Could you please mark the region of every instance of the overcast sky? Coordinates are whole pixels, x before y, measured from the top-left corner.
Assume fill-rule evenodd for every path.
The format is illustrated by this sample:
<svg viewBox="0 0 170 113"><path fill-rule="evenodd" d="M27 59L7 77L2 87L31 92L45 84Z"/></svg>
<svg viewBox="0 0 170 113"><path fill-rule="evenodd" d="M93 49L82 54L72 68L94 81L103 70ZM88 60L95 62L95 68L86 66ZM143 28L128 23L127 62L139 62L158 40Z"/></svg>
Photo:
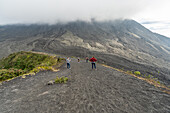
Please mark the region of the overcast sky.
<svg viewBox="0 0 170 113"><path fill-rule="evenodd" d="M159 33L164 35L170 37L170 0L0 0L0 25L23 23L29 24L30 23L43 23L54 24L58 22L66 22L78 20L82 20L89 21L93 18L94 18L98 21L111 20L122 18L134 19L135 20L151 30L151 31Z"/></svg>

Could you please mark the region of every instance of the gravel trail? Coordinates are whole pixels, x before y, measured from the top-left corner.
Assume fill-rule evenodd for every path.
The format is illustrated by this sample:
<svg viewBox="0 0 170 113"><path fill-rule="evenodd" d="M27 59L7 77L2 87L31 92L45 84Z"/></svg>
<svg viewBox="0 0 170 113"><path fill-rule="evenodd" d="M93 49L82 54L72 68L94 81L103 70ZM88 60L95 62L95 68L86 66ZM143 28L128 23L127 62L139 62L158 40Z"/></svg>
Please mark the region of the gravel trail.
<svg viewBox="0 0 170 113"><path fill-rule="evenodd" d="M76 59L72 59L71 64L71 69L67 69L64 64L59 72L54 72L48 71L40 72L35 75L31 76L27 76L24 79L20 77L0 85L0 113L170 113L170 95L162 92L157 88L143 81L126 74L117 71L109 68L104 67L98 64L97 65L97 70L91 70L91 63L86 63L82 60L79 64ZM65 76L69 77L69 81L65 84L61 84L47 85L48 81L52 80L56 78L56 76Z"/></svg>

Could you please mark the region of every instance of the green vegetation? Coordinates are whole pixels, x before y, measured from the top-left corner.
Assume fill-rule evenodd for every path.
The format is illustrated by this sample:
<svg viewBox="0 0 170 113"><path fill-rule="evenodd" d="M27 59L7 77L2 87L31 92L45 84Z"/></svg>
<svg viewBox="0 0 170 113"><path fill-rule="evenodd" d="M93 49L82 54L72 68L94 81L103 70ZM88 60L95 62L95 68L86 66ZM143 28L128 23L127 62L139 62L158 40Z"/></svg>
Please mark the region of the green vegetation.
<svg viewBox="0 0 170 113"><path fill-rule="evenodd" d="M153 76L149 74L149 75L145 77L149 79L151 78L153 77Z"/></svg>
<svg viewBox="0 0 170 113"><path fill-rule="evenodd" d="M158 71L158 75L160 72L161 71Z"/></svg>
<svg viewBox="0 0 170 113"><path fill-rule="evenodd" d="M161 84L159 83L161 82L157 81L158 84Z"/></svg>
<svg viewBox="0 0 170 113"><path fill-rule="evenodd" d="M146 74L141 74L141 72L139 71L131 72L133 71L126 71L126 73L135 75L135 76L139 77L140 74L140 78L141 77L147 80L156 84L160 84L159 85L161 84L159 80L157 79L159 78L154 78L154 76L149 74L148 75Z"/></svg>
<svg viewBox="0 0 170 113"><path fill-rule="evenodd" d="M4 80L13 78L23 74L26 73L24 70L11 68L9 69L0 69L0 81L4 81Z"/></svg>
<svg viewBox="0 0 170 113"><path fill-rule="evenodd" d="M55 82L56 83L67 83L68 79L68 77L56 77Z"/></svg>
<svg viewBox="0 0 170 113"><path fill-rule="evenodd" d="M0 81L5 81L3 80L11 79L18 76L29 73L36 73L42 70L52 70L52 66L56 65L62 61L64 59L59 58L56 58L52 56L41 54L29 52L20 51L22 52L19 52L11 54L7 57L0 60Z"/></svg>
<svg viewBox="0 0 170 113"><path fill-rule="evenodd" d="M133 74L133 72L131 71L126 71L128 72L126 73Z"/></svg>
<svg viewBox="0 0 170 113"><path fill-rule="evenodd" d="M134 74L136 75L140 75L142 74L138 71L135 71Z"/></svg>

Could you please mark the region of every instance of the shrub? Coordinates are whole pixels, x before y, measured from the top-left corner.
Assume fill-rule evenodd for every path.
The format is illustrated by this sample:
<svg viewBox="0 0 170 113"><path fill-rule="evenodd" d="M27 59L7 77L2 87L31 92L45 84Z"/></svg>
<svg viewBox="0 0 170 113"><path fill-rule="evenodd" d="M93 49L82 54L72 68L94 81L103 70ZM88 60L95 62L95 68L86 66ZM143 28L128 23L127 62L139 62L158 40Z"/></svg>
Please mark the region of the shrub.
<svg viewBox="0 0 170 113"><path fill-rule="evenodd" d="M123 68L119 69L123 71L125 69Z"/></svg>
<svg viewBox="0 0 170 113"><path fill-rule="evenodd" d="M134 74L136 75L140 75L142 74L138 71L135 71Z"/></svg>
<svg viewBox="0 0 170 113"><path fill-rule="evenodd" d="M159 83L161 82L157 81L158 84L161 84Z"/></svg>
<svg viewBox="0 0 170 113"><path fill-rule="evenodd" d="M6 69L13 68L25 70L29 71L33 69L39 65L43 64L43 65L47 66L51 66L57 63L55 58L51 57L51 56L39 54L28 52L17 52L19 53L14 53L10 55L6 58L5 58L2 60L0 60L0 66L1 70L2 68Z"/></svg>
<svg viewBox="0 0 170 113"><path fill-rule="evenodd" d="M158 71L158 75L160 72L161 71Z"/></svg>
<svg viewBox="0 0 170 113"><path fill-rule="evenodd" d="M41 66L37 67L30 71L32 73L38 73L39 71L48 70L52 70L52 67L48 66Z"/></svg>
<svg viewBox="0 0 170 113"><path fill-rule="evenodd" d="M57 60L57 62L61 62L62 59L59 57Z"/></svg>
<svg viewBox="0 0 170 113"><path fill-rule="evenodd" d="M33 53L31 52L26 52L23 51L19 52L11 54L7 57L0 60L0 81L2 81L16 77L24 74L32 72L30 73L36 73L42 70L52 70L52 66L57 64L58 59L54 57L42 54ZM59 57L59 62L60 62L64 59L60 58Z"/></svg>
<svg viewBox="0 0 170 113"><path fill-rule="evenodd" d="M133 74L133 72L131 71L127 71L127 73Z"/></svg>
<svg viewBox="0 0 170 113"><path fill-rule="evenodd" d="M151 77L150 73L147 77L147 78L151 78Z"/></svg>
<svg viewBox="0 0 170 113"><path fill-rule="evenodd" d="M2 81L13 78L25 73L25 71L24 70L12 69L14 68L10 69L1 69L0 72L0 81Z"/></svg>
<svg viewBox="0 0 170 113"><path fill-rule="evenodd" d="M67 83L68 79L68 77L56 77L55 82L56 83Z"/></svg>

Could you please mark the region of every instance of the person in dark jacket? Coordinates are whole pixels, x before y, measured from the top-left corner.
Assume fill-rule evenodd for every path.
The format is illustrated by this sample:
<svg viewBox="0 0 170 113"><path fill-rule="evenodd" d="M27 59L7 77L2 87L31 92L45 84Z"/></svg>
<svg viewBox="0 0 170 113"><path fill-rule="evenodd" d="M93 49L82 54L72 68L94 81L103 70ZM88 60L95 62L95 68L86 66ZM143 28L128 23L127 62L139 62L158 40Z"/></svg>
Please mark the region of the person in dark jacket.
<svg viewBox="0 0 170 113"><path fill-rule="evenodd" d="M70 66L70 62L71 60L68 56L66 60L67 64L67 69L71 69Z"/></svg>
<svg viewBox="0 0 170 113"><path fill-rule="evenodd" d="M86 63L88 63L89 58L87 56L86 59Z"/></svg>
<svg viewBox="0 0 170 113"><path fill-rule="evenodd" d="M94 59L94 55L89 61L90 61L92 65L92 70L94 66L95 70L96 68L96 64L94 63L98 60L95 58Z"/></svg>

